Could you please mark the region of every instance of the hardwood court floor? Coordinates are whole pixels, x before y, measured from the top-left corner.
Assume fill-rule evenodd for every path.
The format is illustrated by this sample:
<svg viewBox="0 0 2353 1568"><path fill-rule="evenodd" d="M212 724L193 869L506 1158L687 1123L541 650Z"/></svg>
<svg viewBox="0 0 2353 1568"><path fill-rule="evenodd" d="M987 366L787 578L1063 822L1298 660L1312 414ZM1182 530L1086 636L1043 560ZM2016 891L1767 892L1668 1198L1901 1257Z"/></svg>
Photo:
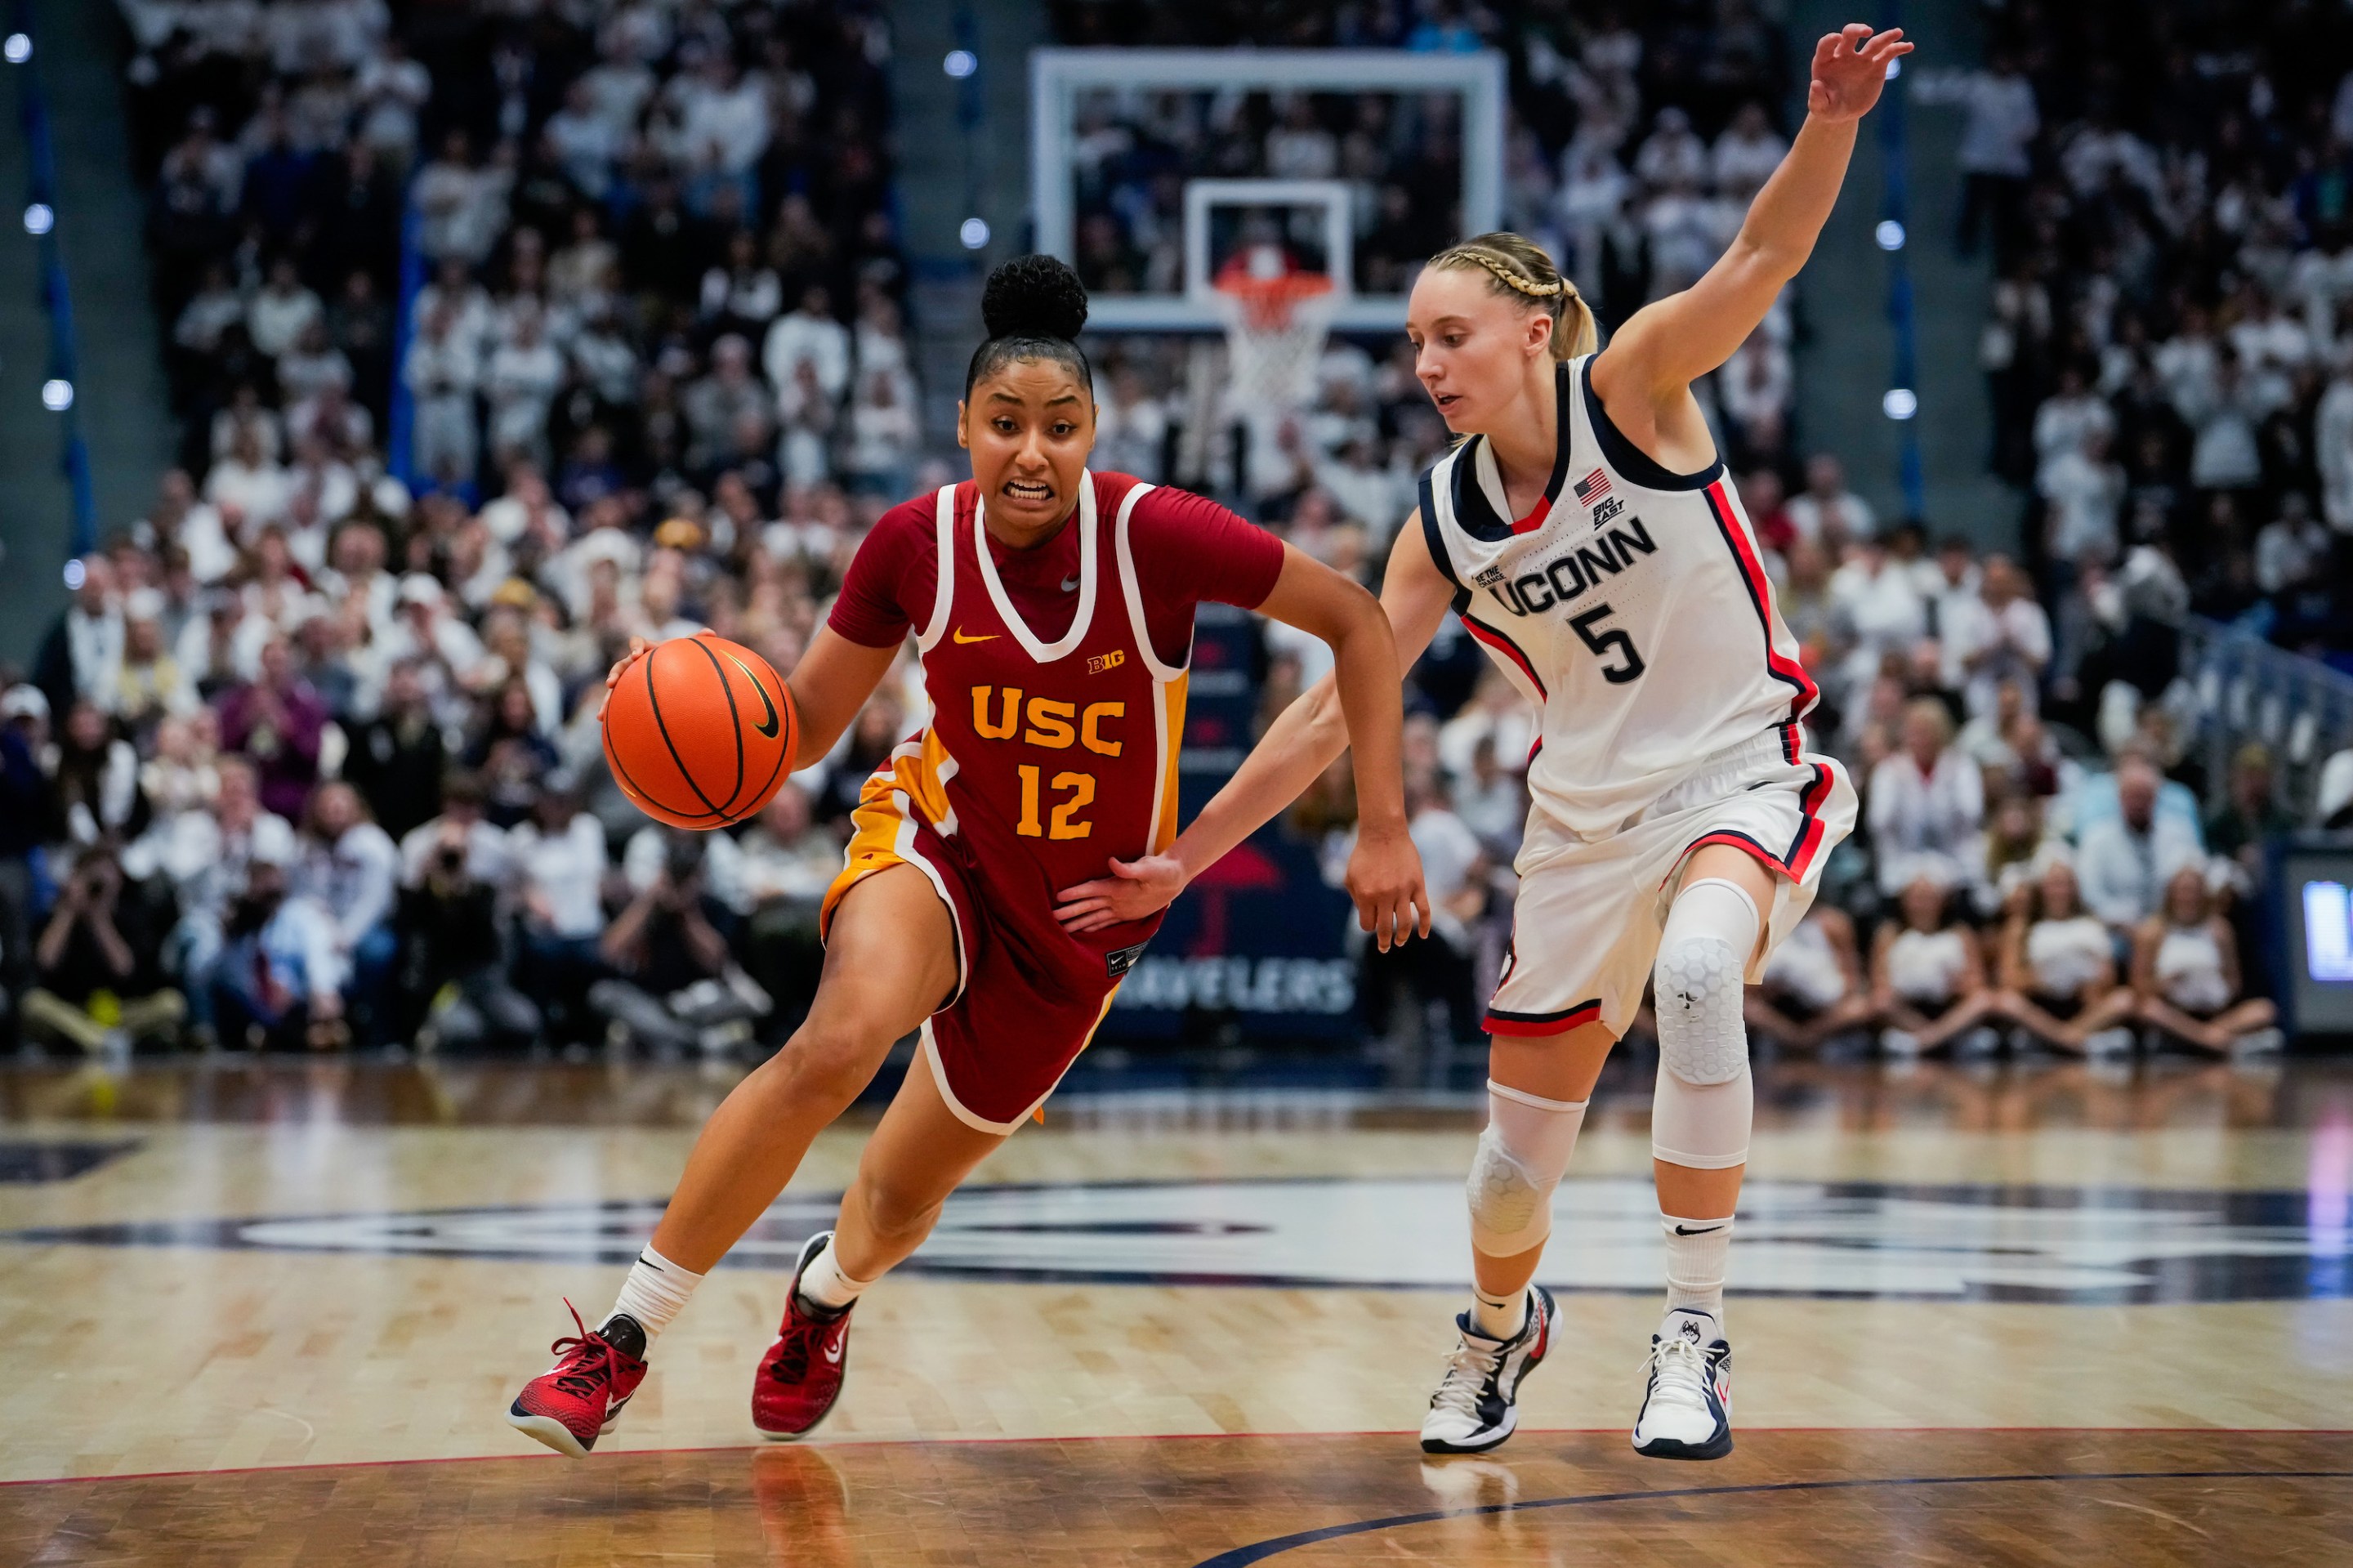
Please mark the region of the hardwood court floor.
<svg viewBox="0 0 2353 1568"><path fill-rule="evenodd" d="M552 1458L280 1469L225 1478L199 1475L20 1485L0 1491L0 1552L9 1562L161 1563L190 1568L271 1563L617 1565L698 1561L816 1568L1025 1564L1122 1568L1235 1568L1265 1561L1298 1568L1373 1562L1497 1568L1578 1563L2070 1564L2072 1568L2245 1565L2321 1568L2353 1560L2353 1435L2083 1432L1751 1432L1724 1462L1683 1466L1640 1460L1618 1434L1524 1434L1492 1457L1425 1463L1405 1437L1348 1435L808 1446L623 1455L575 1466Z"/></svg>
<svg viewBox="0 0 2353 1568"><path fill-rule="evenodd" d="M1476 1126L1466 1106L1276 1095L1061 1101L985 1167L917 1261L860 1306L847 1393L816 1447L748 1450L747 1383L774 1325L790 1255L852 1172L864 1128L828 1132L786 1197L668 1334L624 1423L579 1467L542 1455L499 1418L568 1320L561 1298L601 1313L729 1073L685 1067L282 1065L0 1070L0 1562L346 1563L1242 1563L1250 1542L1396 1517L1517 1506L1299 1542L1275 1563L2353 1563L2353 1448L2331 1429L2353 1426L2353 1068L2324 1061L2267 1066L1781 1067L1760 1075L1760 1118L1732 1272L1741 1452L1714 1467L1644 1464L1624 1450L1659 1277L1642 1075L1607 1081L1560 1202L1544 1278L1561 1291L1562 1330L1504 1459L1424 1468L1411 1440L1459 1304L1460 1182Z"/></svg>

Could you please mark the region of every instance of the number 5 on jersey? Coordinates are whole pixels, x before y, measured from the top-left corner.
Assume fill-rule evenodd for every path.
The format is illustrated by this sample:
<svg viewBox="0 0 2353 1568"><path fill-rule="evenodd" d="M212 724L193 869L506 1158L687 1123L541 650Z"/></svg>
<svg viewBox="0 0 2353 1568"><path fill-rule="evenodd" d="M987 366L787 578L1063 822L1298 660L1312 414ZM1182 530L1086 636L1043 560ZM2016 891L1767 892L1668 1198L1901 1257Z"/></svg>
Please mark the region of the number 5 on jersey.
<svg viewBox="0 0 2353 1568"><path fill-rule="evenodd" d="M1095 779L1090 774L1072 771L1059 772L1050 779L1050 789L1068 797L1054 805L1043 828L1039 821L1041 768L1026 763L1018 768L1021 788L1021 806L1016 832L1023 836L1065 840L1085 838L1092 834L1092 822L1074 820L1075 813L1092 803L1095 796Z"/></svg>
<svg viewBox="0 0 2353 1568"><path fill-rule="evenodd" d="M1626 630L1615 628L1597 631L1596 626L1614 612L1606 602L1571 619L1569 624L1590 651L1601 657L1615 650L1623 655L1623 663L1602 665L1601 673L1609 683L1620 684L1636 680L1647 668Z"/></svg>

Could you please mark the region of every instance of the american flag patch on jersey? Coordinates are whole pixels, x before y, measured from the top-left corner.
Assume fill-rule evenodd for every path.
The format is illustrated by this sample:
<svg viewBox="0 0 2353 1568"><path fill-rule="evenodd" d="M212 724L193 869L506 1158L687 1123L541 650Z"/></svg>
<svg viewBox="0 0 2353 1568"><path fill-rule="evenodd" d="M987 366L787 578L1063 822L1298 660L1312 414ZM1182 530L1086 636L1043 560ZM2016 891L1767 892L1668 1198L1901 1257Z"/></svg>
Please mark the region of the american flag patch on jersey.
<svg viewBox="0 0 2353 1568"><path fill-rule="evenodd" d="M1597 469L1584 479L1576 482L1572 489L1578 502L1588 506L1611 493L1609 481L1604 470Z"/></svg>

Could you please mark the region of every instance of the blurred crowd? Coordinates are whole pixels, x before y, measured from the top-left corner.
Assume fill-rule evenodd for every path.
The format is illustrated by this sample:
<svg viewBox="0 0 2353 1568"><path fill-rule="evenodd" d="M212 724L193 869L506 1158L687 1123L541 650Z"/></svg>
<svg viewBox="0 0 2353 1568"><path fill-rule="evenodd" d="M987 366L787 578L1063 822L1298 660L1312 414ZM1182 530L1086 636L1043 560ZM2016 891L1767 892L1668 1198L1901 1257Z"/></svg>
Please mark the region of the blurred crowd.
<svg viewBox="0 0 2353 1568"><path fill-rule="evenodd" d="M889 35L878 7L862 4L386 5L382 0L125 0L134 156L153 192L149 229L183 450L149 509L68 573L75 600L0 697L0 986L27 1038L96 1050L171 1036L231 1044L487 1045L606 1038L659 1050L717 1049L787 1026L813 984L814 916L859 780L899 732L910 698L895 680L830 763L798 778L740 835L657 831L620 799L596 753L601 674L628 641L711 626L790 668L865 525L913 482L917 428L887 159Z"/></svg>
<svg viewBox="0 0 2353 1568"><path fill-rule="evenodd" d="M2215 779L2179 672L2174 620L2187 607L2219 609L2210 574L2253 569L2311 626L2353 578L2327 531L2321 471L2353 446L2331 431L2317 348L2304 363L2300 427L2252 430L2242 494L2196 464L2220 438L2168 413L2163 472L2137 489L2119 475L2103 515L2083 471L2107 460L2096 376L2217 367L2215 354L2142 348L2122 373L2088 353L2086 379L2026 408L2050 522L2016 555L1876 514L1794 424L1790 345L1804 322L1787 303L1698 391L1767 552L1782 609L1824 691L1812 743L1846 761L1865 798L1865 821L1834 863L1821 910L1783 953L1757 1000L1757 1028L1800 1049L1850 1035L1905 1052L2040 1044L2076 1054L2167 1042L2215 1052L2275 1039L2253 916L2265 836L2301 825L2273 757L2249 746ZM1786 70L1778 25L1742 3L1643 8L1432 5L1320 11L1066 5L1064 42L1379 44L1504 49L1512 65L1508 220L1558 255L1609 325L1705 270L1786 149ZM1180 346L1134 337L1105 344L1104 440L1136 472L1228 489L1297 546L1371 580L1446 433L1413 377L1410 347L1369 338L1328 345L1309 407L1220 449ZM1398 999L1467 1039L1507 938L1531 717L1468 639L1442 635L1413 679L1414 828L1441 909L1440 944L1369 968L1366 1002L1377 1028ZM1145 223L1175 157L1265 173L1316 134L1368 212L1386 201L1376 127L1350 123L1348 98L1202 98L1225 122L1184 122L1170 100L1101 98L1089 107L1080 191L1103 236L1115 218L1155 288ZM2051 143L2006 52L1985 73L1944 76L1921 90L1967 103L1965 241L1997 244L2129 322L2125 292L2063 245L2085 230L2060 201L2003 185L2002 136L2040 156ZM1321 650L1272 630L1267 712L1322 672ZM1292 815L1339 861L1352 814L1337 773ZM2246 560L2189 547L2230 507L2271 524L2241 538ZM2333 800L2325 782L2318 820L2353 810L2353 757ZM2219 331L2283 342L2274 314ZM2246 62L2201 58L2198 69L2245 86ZM2173 122L2207 139L2240 133L2190 113ZM2119 521L2132 507L2162 509L2163 529ZM2316 199L2308 170L2279 206ZM2043 215L2044 246L2028 250L2029 212ZM2306 293L2336 273L2305 259ZM2125 250L2157 275L2151 241ZM2030 31L2059 14L2025 10Z"/></svg>
<svg viewBox="0 0 2353 1568"><path fill-rule="evenodd" d="M885 160L887 33L870 6L124 3L185 450L146 513L73 567L74 598L28 671L0 673L0 982L24 1036L58 1049L117 1050L140 1040L499 1050L602 1041L670 1054L779 1039L814 988L816 903L836 870L859 784L923 711L916 666L905 658L837 749L739 832L685 835L652 826L620 797L599 756L601 674L628 641L714 629L790 669L879 511L958 471L920 452ZM1789 309L1700 389L1823 698L1810 737L1849 765L1866 808L1812 915L1753 994L1752 1026L1793 1050L1860 1040L1892 1051L2261 1046L2272 1022L2250 922L2266 838L2295 825L2273 758L2251 747L2207 778L2168 620L2240 567L2216 520L2263 518L2239 553L2282 625L2338 624L2313 607L2340 585L2327 381L2344 191L2319 176L2254 187L2257 114L2181 117L2183 174L2214 206L2190 225L2214 257L2227 211L2241 255L2311 207L2272 304L2232 265L2200 296L2168 230L2091 241L2123 203L2142 143L2033 61L2031 25L2017 58L1936 89L1966 97L1975 150L2009 124L2025 172L1971 164L1968 222L2031 291L2016 378L2051 521L2016 557L1875 514L1791 409ZM1706 266L1783 148L1786 76L1778 26L1743 0L1644 7L1426 4L1412 6L1056 6L1064 41L1501 47L1512 61L1511 222L1554 247L1611 324ZM1446 434L1396 341L1335 338L1317 365L1313 403L1226 447L1203 423L1191 345L1140 336L1095 342L1100 467L1211 491L1314 556L1371 582ZM1506 942L1534 715L1451 622L1411 675L1408 803L1438 913L1438 941L1361 959L1367 1029L1469 1042ZM1376 125L1322 98L1092 105L1095 284L1154 277L1165 133L1248 172L1360 171L1372 207L1417 202L1447 147L1413 103ZM2210 482L2218 441L2143 382L2208 373L2284 384L2314 420L2255 419L2250 483ZM1329 667L1321 643L1268 624L1250 679L1267 719ZM1286 817L1337 879L1356 812L1340 767ZM2278 76L2193 55L2189 69L2276 117L2302 112ZM2165 482L2125 475L2106 514L2082 472L2136 445L2163 451ZM2321 814L2353 815L2353 756L2322 780ZM2080 186L2093 133L2114 166Z"/></svg>
<svg viewBox="0 0 2353 1568"><path fill-rule="evenodd" d="M918 436L888 163L890 37L879 6L868 3L388 5L380 0L120 0L131 34L134 154L153 190L150 233L186 470L226 524L187 543L208 582L267 525L281 525L304 571L324 564L324 535L356 507L405 515L412 493L442 493L473 511L524 464L571 514L617 495L713 494L720 475L737 472L763 500L829 484L890 494L903 484ZM410 553L459 546L431 534Z"/></svg>
<svg viewBox="0 0 2353 1568"><path fill-rule="evenodd" d="M1957 238L1966 249L1989 249L1996 280L1979 348L1994 418L1993 468L2033 497L2028 541L2056 594L2094 604L2116 593L2164 600L2321 657L2353 655L2353 18L2341 6L2279 5L2227 13L2178 1L2017 6L1994 26L1984 69L1925 80L1915 95L1961 105L1967 190Z"/></svg>

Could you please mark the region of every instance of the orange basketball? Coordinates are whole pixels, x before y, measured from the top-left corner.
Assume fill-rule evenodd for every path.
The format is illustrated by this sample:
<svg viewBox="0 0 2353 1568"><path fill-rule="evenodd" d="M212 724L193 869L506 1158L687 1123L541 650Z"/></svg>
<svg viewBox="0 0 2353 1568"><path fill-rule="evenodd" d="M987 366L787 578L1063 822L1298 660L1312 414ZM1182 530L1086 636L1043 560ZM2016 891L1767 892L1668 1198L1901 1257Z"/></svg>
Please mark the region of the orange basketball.
<svg viewBox="0 0 2353 1568"><path fill-rule="evenodd" d="M787 689L766 661L754 652L707 631L657 644L628 668L611 693L603 717L604 750L612 774L628 799L653 819L681 828L709 831L743 821L765 807L791 769L797 743L796 716Z"/></svg>

